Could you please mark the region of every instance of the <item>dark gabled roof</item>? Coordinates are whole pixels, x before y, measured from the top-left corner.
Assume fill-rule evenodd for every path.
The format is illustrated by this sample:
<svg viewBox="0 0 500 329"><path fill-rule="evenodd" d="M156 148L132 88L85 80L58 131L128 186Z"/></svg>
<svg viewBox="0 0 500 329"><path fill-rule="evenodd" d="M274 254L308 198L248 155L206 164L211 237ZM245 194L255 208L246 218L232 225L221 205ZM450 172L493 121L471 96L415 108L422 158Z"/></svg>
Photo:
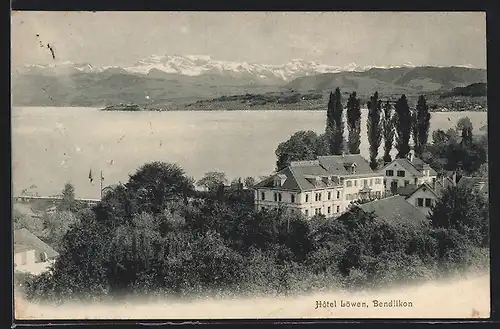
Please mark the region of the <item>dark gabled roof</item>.
<svg viewBox="0 0 500 329"><path fill-rule="evenodd" d="M387 167L394 163L399 163L402 167L413 175L418 177L422 177L423 175L424 166L427 165L429 170L429 175L431 176L435 176L438 174L435 170L422 160L416 157L414 157L412 162L406 158L398 158L394 160L385 167Z"/></svg>
<svg viewBox="0 0 500 329"><path fill-rule="evenodd" d="M341 155L323 156L319 156L318 159L319 163L331 174L336 175L350 175L349 169L354 163L356 167L355 174L371 174L375 172L370 168L369 163L365 158L358 154L350 154L348 155Z"/></svg>
<svg viewBox="0 0 500 329"><path fill-rule="evenodd" d="M391 224L399 224L397 223L414 225L418 226L427 224L428 220L422 212L413 205L408 202L404 196L397 195L381 199L358 205L359 208L366 212L373 212L377 218Z"/></svg>
<svg viewBox="0 0 500 329"><path fill-rule="evenodd" d="M412 194L417 190L419 186L414 184L408 184L410 185L398 187L397 192L397 194L404 196L408 196Z"/></svg>
<svg viewBox="0 0 500 329"><path fill-rule="evenodd" d="M425 190L423 191L428 190L436 197L438 197L438 195L434 189L429 184L425 183L424 183L420 185L419 185L415 190L406 196L406 198L408 198L419 190L423 189Z"/></svg>
<svg viewBox="0 0 500 329"><path fill-rule="evenodd" d="M45 252L48 258L56 257L60 254L25 228L14 231L14 246L16 244L25 246L35 250L39 252Z"/></svg>
<svg viewBox="0 0 500 329"><path fill-rule="evenodd" d="M286 190L297 191L314 189L320 187L326 187L327 185L324 180L316 181L315 177L323 177L332 176L319 163L317 160L312 161L301 161L293 162L287 167L275 174L267 178L255 185L255 188L261 188L266 187L271 188L273 187L275 176L282 175L286 177L284 183L280 186L280 190Z"/></svg>
<svg viewBox="0 0 500 329"><path fill-rule="evenodd" d="M300 191L309 190L330 186L335 186L339 184L339 176L347 176L352 175L348 170L354 165L356 168L355 175L372 174L376 173L370 167L368 161L364 159L361 155L337 155L335 156L320 156L317 160L301 161L292 162L288 167L272 175L255 185L254 188L273 188L274 184L274 179L278 176L286 177L283 183L280 187L280 190ZM330 177L331 181L329 186L327 177Z"/></svg>

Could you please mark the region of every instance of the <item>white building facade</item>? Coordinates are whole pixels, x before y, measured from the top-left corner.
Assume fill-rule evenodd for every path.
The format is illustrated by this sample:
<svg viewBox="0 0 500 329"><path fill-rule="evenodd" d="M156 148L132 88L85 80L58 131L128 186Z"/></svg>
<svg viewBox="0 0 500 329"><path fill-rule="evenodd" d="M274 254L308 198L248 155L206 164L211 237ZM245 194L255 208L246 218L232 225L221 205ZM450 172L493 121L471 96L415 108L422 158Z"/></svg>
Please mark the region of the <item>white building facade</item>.
<svg viewBox="0 0 500 329"><path fill-rule="evenodd" d="M367 161L359 155L330 156L318 157L318 160L293 162L286 168L257 184L254 188L255 205L258 209L284 207L292 211L300 212L307 217L322 214L328 217L338 216L346 211L351 203L357 200L365 198L380 198L384 193L383 177L381 173L372 171Z"/></svg>
<svg viewBox="0 0 500 329"><path fill-rule="evenodd" d="M380 172L384 177L384 184L386 192L393 193L397 193L398 188L410 185L418 186L422 184L426 183L433 187L436 185L437 173L435 170L422 160L414 156L412 151L407 158L399 158L394 160L383 168Z"/></svg>

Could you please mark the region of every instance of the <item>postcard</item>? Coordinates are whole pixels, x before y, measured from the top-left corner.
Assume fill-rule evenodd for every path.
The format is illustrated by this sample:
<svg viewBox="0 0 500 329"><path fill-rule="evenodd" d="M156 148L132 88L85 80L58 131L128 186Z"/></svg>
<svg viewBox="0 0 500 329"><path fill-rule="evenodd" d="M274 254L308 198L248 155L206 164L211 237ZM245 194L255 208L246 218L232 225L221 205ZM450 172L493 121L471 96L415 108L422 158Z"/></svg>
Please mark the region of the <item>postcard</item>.
<svg viewBox="0 0 500 329"><path fill-rule="evenodd" d="M490 270L486 37L485 12L84 12L12 11L11 15L12 37L12 213L15 319L146 319L169 320L210 319L490 318Z"/></svg>

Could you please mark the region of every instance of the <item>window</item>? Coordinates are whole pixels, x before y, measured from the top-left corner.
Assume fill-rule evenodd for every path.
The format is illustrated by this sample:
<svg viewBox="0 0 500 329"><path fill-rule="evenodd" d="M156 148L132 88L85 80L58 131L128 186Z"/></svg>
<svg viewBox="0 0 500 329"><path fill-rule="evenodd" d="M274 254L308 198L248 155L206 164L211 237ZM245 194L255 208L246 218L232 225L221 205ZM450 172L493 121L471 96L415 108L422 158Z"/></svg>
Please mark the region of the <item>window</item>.
<svg viewBox="0 0 500 329"><path fill-rule="evenodd" d="M327 196L328 200L331 200L331 192L328 192Z"/></svg>
<svg viewBox="0 0 500 329"><path fill-rule="evenodd" d="M278 201L281 202L282 200L282 194L280 193L278 193Z"/></svg>
<svg viewBox="0 0 500 329"><path fill-rule="evenodd" d="M291 203L295 203L295 195L293 194L291 194Z"/></svg>
<svg viewBox="0 0 500 329"><path fill-rule="evenodd" d="M417 206L419 207L423 207L424 203L424 199L422 198L417 198Z"/></svg>
<svg viewBox="0 0 500 329"><path fill-rule="evenodd" d="M305 202L308 202L309 200L309 195L307 194L305 194Z"/></svg>
<svg viewBox="0 0 500 329"><path fill-rule="evenodd" d="M308 210L306 209L305 211L305 215L308 216Z"/></svg>
<svg viewBox="0 0 500 329"><path fill-rule="evenodd" d="M408 186L410 182L409 180L405 180L404 182L404 186Z"/></svg>
<svg viewBox="0 0 500 329"><path fill-rule="evenodd" d="M318 208L318 214L322 215L320 214L322 214L322 209L320 208Z"/></svg>
<svg viewBox="0 0 500 329"><path fill-rule="evenodd" d="M354 180L354 185L356 188L357 184L357 180Z"/></svg>
<svg viewBox="0 0 500 329"><path fill-rule="evenodd" d="M330 214L331 213L331 209L330 205L327 209L327 213Z"/></svg>
<svg viewBox="0 0 500 329"><path fill-rule="evenodd" d="M265 200L265 192L261 192L261 200Z"/></svg>
<svg viewBox="0 0 500 329"><path fill-rule="evenodd" d="M432 184L434 188L436 183L436 178L432 178Z"/></svg>
<svg viewBox="0 0 500 329"><path fill-rule="evenodd" d="M350 180L346 181L346 185L347 187L351 187L352 185L352 181L348 181Z"/></svg>
<svg viewBox="0 0 500 329"><path fill-rule="evenodd" d="M394 175L394 171L392 170L386 170L386 176L393 176Z"/></svg>
<svg viewBox="0 0 500 329"><path fill-rule="evenodd" d="M415 178L414 181L414 185L418 185L418 178Z"/></svg>
<svg viewBox="0 0 500 329"><path fill-rule="evenodd" d="M425 207L431 207L432 205L432 199L428 198L426 198L425 201Z"/></svg>
<svg viewBox="0 0 500 329"><path fill-rule="evenodd" d="M397 172L397 176L400 177L405 177L405 171L403 170L398 170Z"/></svg>
<svg viewBox="0 0 500 329"><path fill-rule="evenodd" d="M364 179L366 180L363 180L363 187L367 187L368 185L368 180Z"/></svg>
<svg viewBox="0 0 500 329"><path fill-rule="evenodd" d="M337 206L336 211L337 213L340 212L340 206Z"/></svg>
<svg viewBox="0 0 500 329"><path fill-rule="evenodd" d="M315 215L321 215L321 208L316 208L315 211Z"/></svg>
<svg viewBox="0 0 500 329"><path fill-rule="evenodd" d="M383 180L384 188L387 188L387 180L385 179Z"/></svg>
<svg viewBox="0 0 500 329"><path fill-rule="evenodd" d="M337 191L337 199L340 199L341 198L340 191Z"/></svg>
<svg viewBox="0 0 500 329"><path fill-rule="evenodd" d="M370 179L369 184L369 186L373 186L373 179Z"/></svg>
<svg viewBox="0 0 500 329"><path fill-rule="evenodd" d="M322 195L322 193L318 193L318 201L321 201Z"/></svg>
<svg viewBox="0 0 500 329"><path fill-rule="evenodd" d="M277 202L278 200L278 193L275 192L274 195L274 201Z"/></svg>
<svg viewBox="0 0 500 329"><path fill-rule="evenodd" d="M381 179L380 178L376 178L375 180L375 184L378 185L382 184L381 183Z"/></svg>

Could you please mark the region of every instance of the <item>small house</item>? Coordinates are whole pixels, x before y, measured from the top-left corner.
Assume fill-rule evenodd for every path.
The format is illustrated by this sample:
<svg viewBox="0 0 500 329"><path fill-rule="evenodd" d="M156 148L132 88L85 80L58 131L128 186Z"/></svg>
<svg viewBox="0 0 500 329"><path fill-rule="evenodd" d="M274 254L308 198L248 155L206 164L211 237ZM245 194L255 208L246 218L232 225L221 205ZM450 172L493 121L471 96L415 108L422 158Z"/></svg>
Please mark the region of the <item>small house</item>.
<svg viewBox="0 0 500 329"><path fill-rule="evenodd" d="M59 255L54 249L26 229L14 230L14 267L16 271L34 274L39 274L47 271L49 267Z"/></svg>

